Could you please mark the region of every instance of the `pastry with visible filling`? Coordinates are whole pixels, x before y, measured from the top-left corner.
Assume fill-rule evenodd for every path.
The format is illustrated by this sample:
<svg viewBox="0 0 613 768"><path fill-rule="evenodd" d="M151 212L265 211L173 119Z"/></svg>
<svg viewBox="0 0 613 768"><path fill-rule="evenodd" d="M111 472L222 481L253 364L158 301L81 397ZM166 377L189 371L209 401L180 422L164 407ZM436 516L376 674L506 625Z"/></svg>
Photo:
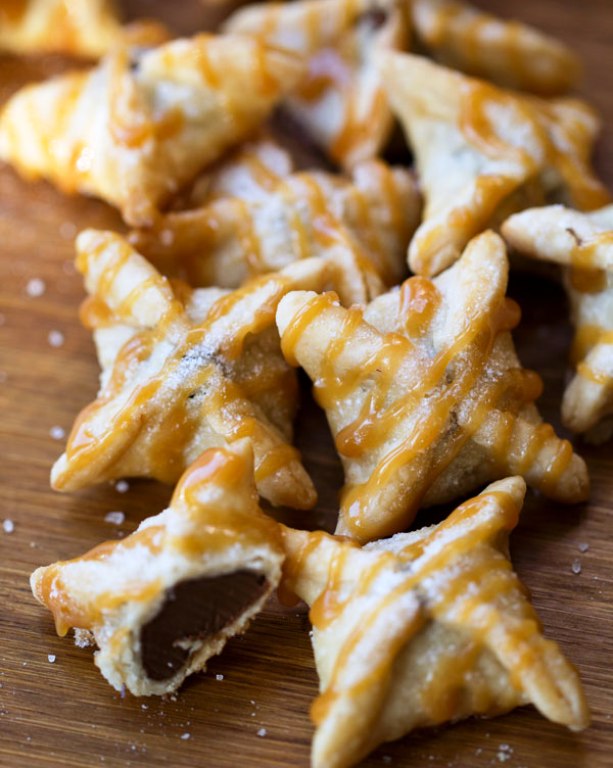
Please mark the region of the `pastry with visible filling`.
<svg viewBox="0 0 613 768"><path fill-rule="evenodd" d="M414 152L425 201L423 221L410 245L408 256L412 271L429 276L437 274L451 265L460 255L467 242L485 229L499 224L512 212L547 202L561 202L588 210L610 203L610 195L594 174L589 163L594 141L599 131L599 120L591 107L578 100L546 101L497 88L489 83L471 78L412 55L384 52L377 56L382 78L392 106L400 119Z"/></svg>
<svg viewBox="0 0 613 768"><path fill-rule="evenodd" d="M292 173L289 157L267 139L243 147L213 175L205 175L194 194L201 200L201 207L169 213L161 217L155 227L140 229L132 234L131 241L140 252L155 263L165 274L182 276L193 286L214 284L223 287L236 287L252 276L280 269L294 261L314 256L325 258L339 266L339 294L343 303L366 303L402 278L406 272L405 256L410 237L417 225L420 209L420 197L411 173L401 168L392 168L377 159L354 166L350 179L320 171Z"/></svg>
<svg viewBox="0 0 613 768"><path fill-rule="evenodd" d="M520 89L546 96L563 93L576 84L580 68L577 57L569 48L550 36L522 23L500 19L460 0L411 0L410 5L414 31L419 41L436 60L445 65L474 76L485 78L505 87Z"/></svg>
<svg viewBox="0 0 613 768"><path fill-rule="evenodd" d="M358 162L377 157L391 134L392 116L372 57L377 51L405 49L407 42L406 22L397 3L378 0L299 0L291 3L276 2L252 5L235 13L224 26L227 32L254 37L267 43L296 52L308 60L308 71L286 99L286 106L310 136L324 148L332 160L347 168Z"/></svg>
<svg viewBox="0 0 613 768"><path fill-rule="evenodd" d="M575 326L575 335L571 357L575 372L565 391L562 406L562 416L565 426L577 433L586 433L587 438L593 442L603 442L613 436L613 205L590 213L583 213L560 206L551 206L524 211L509 218L502 226L502 233L510 245L523 255L561 265L564 272L564 280L571 304L572 319Z"/></svg>
<svg viewBox="0 0 613 768"><path fill-rule="evenodd" d="M125 687L137 696L168 693L176 690L187 676L204 668L209 657L220 653L229 638L245 631L251 619L258 614L280 580L283 551L278 525L261 511L253 478L253 462L248 441L239 441L230 448L210 448L183 474L167 510L144 521L134 533L124 539L105 542L79 558L37 569L31 577L33 595L53 613L58 634L65 635L69 628L91 631L99 648L94 660L106 679L118 691Z"/></svg>
<svg viewBox="0 0 613 768"><path fill-rule="evenodd" d="M114 46L123 42L142 45L159 44L167 39L168 33L159 23L151 21L139 22L122 28L114 2L110 0L4 0L0 5L0 50L23 54L61 53L77 57L96 58L105 54Z"/></svg>
<svg viewBox="0 0 613 768"><path fill-rule="evenodd" d="M503 240L491 231L474 239L454 266L433 280L418 276L406 280L402 286L374 300L367 308L343 309L333 293L291 292L282 299L276 312L282 347L288 363L302 366L314 383L314 396L326 413L345 472L337 532L364 542L406 530L419 507L453 501L485 483L512 474L522 475L530 486L559 501L571 503L586 500L589 488L587 468L568 441L559 439L550 425L543 422L534 403L543 386L537 374L523 369L517 357L510 332L521 316L517 305L505 296L508 277L508 262Z"/></svg>
<svg viewBox="0 0 613 768"><path fill-rule="evenodd" d="M188 39L178 39L154 49L115 48L93 71L64 74L44 83L27 86L10 99L0 116L0 157L28 178L45 177L66 192L81 192L97 196L118 207L127 223L134 226L153 224L160 209L203 168L255 130L302 73L302 64L291 54L242 37L201 35Z"/></svg>
<svg viewBox="0 0 613 768"><path fill-rule="evenodd" d="M548 719L578 731L589 725L589 714L578 675L556 643L543 637L540 622L508 557L508 535L517 523L525 490L525 482L518 476L499 481L456 509L443 523L359 548L355 543L323 533L284 529L284 591L293 592L309 604L314 654L320 681L320 693L310 712L316 727L312 753L312 768L345 768L355 764L379 744L399 738L415 729L443 724L472 716L494 716L531 702Z"/></svg>
<svg viewBox="0 0 613 768"><path fill-rule="evenodd" d="M260 493L273 504L309 508L316 502L315 490L292 443L292 421L297 405L297 384L295 374L282 357L274 315L279 300L287 291L301 287L322 290L334 284L330 265L318 259L303 260L277 273L258 278L234 292L215 288L193 290L183 283L171 283L161 275L118 234L88 230L77 238L77 266L83 275L89 295L81 310L82 321L93 330L102 370L99 397L80 413L69 437L66 450L52 468L52 486L59 490L70 491L120 477L150 477L174 484L188 466L208 447L230 444L240 438L248 438L254 451L256 484Z"/></svg>

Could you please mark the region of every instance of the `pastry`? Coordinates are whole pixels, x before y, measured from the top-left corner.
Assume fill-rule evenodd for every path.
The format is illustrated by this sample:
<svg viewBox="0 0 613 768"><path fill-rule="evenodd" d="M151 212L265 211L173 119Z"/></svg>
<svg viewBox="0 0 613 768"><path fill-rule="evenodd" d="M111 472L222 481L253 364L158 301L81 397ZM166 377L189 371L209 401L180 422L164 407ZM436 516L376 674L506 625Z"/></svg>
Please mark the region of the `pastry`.
<svg viewBox="0 0 613 768"><path fill-rule="evenodd" d="M445 65L474 76L485 78L505 87L520 89L547 96L563 93L576 84L580 68L576 55L559 41L531 27L516 21L506 21L484 12L460 0L411 0L410 5L414 31L419 41L436 60Z"/></svg>
<svg viewBox="0 0 613 768"><path fill-rule="evenodd" d="M257 279L234 292L214 288L193 291L184 284L168 282L118 234L89 230L80 234L77 240L77 268L83 273L89 297L82 307L82 321L93 330L102 369L100 394L77 418L64 452L52 469L52 484L55 489L69 491L120 477L152 477L168 483L175 483L186 468L208 447L229 444L244 436L250 440L255 456L255 476L259 492L272 503L307 508L315 503L316 493L291 443L292 423L297 403L296 377L282 357L274 321L277 303L286 292L302 286L322 290L333 283L330 266L318 259L304 260L274 274Z"/></svg>
<svg viewBox="0 0 613 768"><path fill-rule="evenodd" d="M145 520L134 533L124 539L106 542L80 557L37 569L30 579L34 596L53 613L58 634L65 635L69 628L91 631L99 648L94 660L106 679L117 691L126 688L137 696L168 693L177 689L188 675L203 669L209 657L220 653L229 638L245 631L251 619L258 613L280 580L283 554L278 526L259 509L253 477L253 461L248 441L238 441L230 448L209 448L184 474L166 511Z"/></svg>
<svg viewBox="0 0 613 768"><path fill-rule="evenodd" d="M126 222L134 226L152 224L161 208L204 167L253 132L300 75L303 66L292 55L240 37L200 35L190 39L180 39L153 49L116 49L92 71L65 74L42 84L30 85L18 92L6 105L0 119L0 156L29 178L46 177L66 192L81 192L98 196L119 208Z"/></svg>
<svg viewBox="0 0 613 768"><path fill-rule="evenodd" d="M509 244L523 255L563 265L566 287L570 299L575 330L572 357L575 373L565 391L562 406L562 416L565 426L577 433L585 433L592 442L603 442L613 436L613 205L591 213L582 213L559 205L524 211L509 218L502 226L502 231Z"/></svg>
<svg viewBox="0 0 613 768"><path fill-rule="evenodd" d="M377 58L392 107L399 116L415 154L417 167L425 198L423 221L409 247L409 265L414 272L430 276L437 274L456 260L471 237L505 219L510 213L548 200L568 203L586 208L596 208L610 201L610 195L596 178L588 162L600 123L592 109L577 100L545 101L503 90L411 55L383 52Z"/></svg>
<svg viewBox="0 0 613 768"><path fill-rule="evenodd" d="M337 532L364 542L407 529L419 507L452 501L485 483L512 474L522 475L530 485L559 502L578 502L587 498L589 484L586 466L567 440L559 440L550 424L543 423L534 402L543 389L539 376L521 367L509 332L519 321L519 307L505 297L509 267L503 241L489 231L474 239L456 264L433 281L416 275L399 288L378 298L366 308L342 309L333 293L291 292L281 300L276 314L283 350L288 363L302 366L313 381L316 401L324 408L346 473Z"/></svg>
<svg viewBox="0 0 613 768"><path fill-rule="evenodd" d="M310 711L316 727L312 755L312 768L348 768L383 742L397 739L415 729L455 721L471 716L494 716L531 702L547 718L577 731L589 725L589 714L578 675L555 642L546 639L524 588L512 568L508 553L508 535L517 522L525 490L525 482L517 476L494 483L477 497L461 505L443 523L359 548L355 543L323 533L284 529L284 591L294 592L311 606L312 640L321 690Z"/></svg>
<svg viewBox="0 0 613 768"><path fill-rule="evenodd" d="M266 3L249 6L236 12L224 26L227 32L251 36L268 43L296 52L308 60L308 71L287 99L286 104L291 113L303 125L306 132L324 148L332 160L347 168L361 161L376 157L388 139L392 126L392 117L372 58L376 51L404 49L407 41L406 25L402 13L395 3L378 0L299 0L291 3Z"/></svg>
<svg viewBox="0 0 613 768"><path fill-rule="evenodd" d="M296 260L313 256L325 258L338 265L338 288L341 299L346 304L367 302L404 277L406 249L420 212L420 197L411 173L400 168L391 168L381 161L373 160L355 166L350 179L318 171L279 175L259 159L263 144L256 144L251 155L242 150L242 161L231 159L226 173L220 172L200 186L198 194L205 204L198 208L169 213L161 217L155 227L140 229L132 234L131 243L166 274L183 276L191 285L239 286L249 277L279 269ZM271 154L270 160L281 162L283 154Z"/></svg>

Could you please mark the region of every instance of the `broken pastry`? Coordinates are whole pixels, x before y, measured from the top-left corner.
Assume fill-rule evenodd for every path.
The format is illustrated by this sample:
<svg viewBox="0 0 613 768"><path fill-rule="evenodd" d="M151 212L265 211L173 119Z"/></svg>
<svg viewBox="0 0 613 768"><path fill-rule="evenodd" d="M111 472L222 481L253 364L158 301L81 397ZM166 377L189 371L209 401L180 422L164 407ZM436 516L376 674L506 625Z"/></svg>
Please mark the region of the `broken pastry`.
<svg viewBox="0 0 613 768"><path fill-rule="evenodd" d="M313 381L315 399L325 410L345 472L337 532L364 542L407 529L419 507L452 501L485 483L512 474L522 475L530 485L556 500L570 503L586 500L589 487L587 468L568 441L559 439L550 425L543 423L534 402L543 389L539 376L521 367L509 331L519 322L519 307L505 296L508 276L508 263L503 241L489 231L471 241L458 263L433 280L417 276L406 281L401 287L374 300L366 309L341 307L333 293L291 292L281 300L276 314L283 351L289 363L302 366Z"/></svg>
<svg viewBox="0 0 613 768"><path fill-rule="evenodd" d="M589 725L589 714L578 675L556 643L543 637L540 622L508 558L508 535L517 523L526 487L521 477L496 482L475 498L464 503L440 524L359 548L355 543L320 532L295 531L284 527L284 591L291 591L311 605L312 640L321 691L310 712L316 727L312 753L312 768L349 768L383 742L395 740L415 729L443 724L472 716L494 716L531 702L548 719L578 731Z"/></svg>
<svg viewBox="0 0 613 768"><path fill-rule="evenodd" d="M285 102L292 115L303 125L307 133L324 148L332 160L347 168L378 155L388 139L392 128L392 117L373 60L376 51L404 49L407 42L406 24L402 13L395 3L375 0L300 0L292 3L266 3L250 6L235 13L224 26L228 32L254 37L267 43L295 52L308 59L308 72L299 82Z"/></svg>
<svg viewBox="0 0 613 768"><path fill-rule="evenodd" d="M513 216L502 225L503 235L511 246L523 255L558 264L564 268L565 283L571 304L573 321L576 329L571 357L576 373L565 391L562 407L562 416L565 426L577 433L585 433L592 442L602 442L613 436L613 205L591 213L582 213L558 205L525 211Z"/></svg>
<svg viewBox="0 0 613 768"><path fill-rule="evenodd" d="M523 90L545 96L552 96L565 92L576 83L580 68L577 58L571 50L555 39L519 22L503 20L484 12L461 0L411 0L411 15L414 31L418 39L432 56L442 64L465 72L470 75L485 78L505 87Z"/></svg>
<svg viewBox="0 0 613 768"><path fill-rule="evenodd" d="M184 473L167 510L144 521L134 533L122 540L108 541L78 558L37 569L30 579L34 596L53 613L58 634L64 636L70 627L90 631L99 647L94 660L106 679L117 691L125 687L136 696L174 692L188 675L203 669L209 657L220 653L229 638L245 631L280 580L283 553L278 526L259 509L253 477L253 462L248 441L239 441L230 448L210 448Z"/></svg>
<svg viewBox="0 0 613 768"><path fill-rule="evenodd" d="M293 261L314 256L325 258L338 266L338 292L345 304L367 302L404 277L406 248L417 223L420 210L420 197L411 173L401 168L391 168L381 161L373 160L355 166L349 179L319 171L278 174L260 159L267 143L252 145L249 151L242 149L238 158L231 158L225 173L220 172L201 186L198 194L205 204L198 208L169 213L161 217L155 227L140 229L132 234L131 243L166 274L183 276L191 285L216 285L235 288L252 276L283 268ZM269 159L280 163L282 156L270 153Z"/></svg>
<svg viewBox="0 0 613 768"><path fill-rule="evenodd" d="M299 76L303 68L293 55L241 37L202 35L189 39L179 39L154 49L116 49L92 71L66 74L41 84L27 86L10 99L0 118L0 158L14 165L25 177L46 177L66 192L81 192L97 196L118 207L127 223L136 226L152 224L161 208L203 168L255 130Z"/></svg>
<svg viewBox="0 0 613 768"><path fill-rule="evenodd" d="M176 482L185 469L208 447L230 444L240 438L249 438L255 457L255 477L259 492L273 504L310 508L316 501L314 488L291 442L293 417L297 406L297 385L295 374L282 358L274 320L277 303L287 291L300 287L321 290L332 284L330 265L318 259L303 260L279 272L254 280L235 292L215 288L192 291L186 284L168 282L118 234L91 230L81 233L77 240L77 268L82 272L89 295L82 308L82 321L93 330L102 369L101 386L97 399L83 410L76 420L65 451L52 468L52 487L68 491L120 477L152 477L168 483Z"/></svg>
<svg viewBox="0 0 613 768"><path fill-rule="evenodd" d="M495 226L515 211L550 200L588 209L597 208L610 202L610 195L596 178L589 164L593 143L600 127L594 111L579 100L561 100L549 102L503 90L411 55L383 52L377 59L392 107L401 120L414 153L425 200L423 221L409 247L409 265L414 272L430 276L437 274L452 264L472 237L489 227Z"/></svg>

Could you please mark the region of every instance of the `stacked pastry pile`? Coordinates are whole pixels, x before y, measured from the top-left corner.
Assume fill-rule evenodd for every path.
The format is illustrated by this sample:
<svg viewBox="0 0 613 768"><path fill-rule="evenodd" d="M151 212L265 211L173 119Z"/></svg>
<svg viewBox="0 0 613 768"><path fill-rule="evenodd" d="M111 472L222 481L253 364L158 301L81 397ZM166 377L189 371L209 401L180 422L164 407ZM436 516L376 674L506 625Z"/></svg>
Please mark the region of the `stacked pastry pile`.
<svg viewBox="0 0 613 768"><path fill-rule="evenodd" d="M38 569L32 576L33 593L54 615L58 632L89 631L98 647L96 663L111 685L142 695L170 693L249 624L276 587L309 603L321 693L313 705L313 765L327 768L355 764L378 744L419 728L532 703L548 718L578 730L589 719L578 676L555 643L547 639L509 560L507 541L520 512L527 485L564 504L584 501L590 492L586 464L538 415L539 377L521 366L511 337L521 311L506 295L509 264L505 242L522 255L563 264L577 330L572 356L577 370L564 396L563 419L568 428L597 440L609 437L613 428L613 206L589 164L599 120L587 103L559 96L576 81L577 63L565 46L530 28L486 15L456 0L310 0L250 6L231 15L221 33L175 40L151 23L126 32L105 2L75 2L71 28L53 0L32 0L1 11L0 45L28 53L46 46L102 59L98 64L19 91L4 107L0 120L0 156L27 177L45 177L66 191L96 195L119 209L130 232L83 231L77 239L77 265L88 293L81 319L93 333L102 372L99 397L78 416L65 450L52 469L52 487L67 492L116 478L142 476L177 485L170 506L125 539L104 544L79 558ZM336 535L288 529L264 513L258 500L309 510L317 495L291 439L298 394L296 366L312 378L316 400L326 414L345 473ZM407 533L419 508L454 500L461 505L440 525ZM392 168L382 158L398 118L414 160ZM55 41L45 35L53 16ZM281 107L286 123L271 117Z"/></svg>

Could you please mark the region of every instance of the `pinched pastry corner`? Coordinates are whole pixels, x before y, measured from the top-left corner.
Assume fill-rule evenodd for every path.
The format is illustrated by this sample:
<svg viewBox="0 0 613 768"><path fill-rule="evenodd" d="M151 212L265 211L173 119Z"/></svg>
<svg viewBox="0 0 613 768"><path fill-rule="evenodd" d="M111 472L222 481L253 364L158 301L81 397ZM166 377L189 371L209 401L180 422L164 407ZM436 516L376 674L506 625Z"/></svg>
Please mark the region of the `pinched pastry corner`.
<svg viewBox="0 0 613 768"><path fill-rule="evenodd" d="M566 46L556 39L520 22L500 19L461 0L409 0L414 31L420 42L437 61L445 65L465 72L470 75L484 78L504 87L528 91L543 96L553 96L563 93L576 84L581 69L576 55Z"/></svg>
<svg viewBox="0 0 613 768"><path fill-rule="evenodd" d="M343 309L334 295L292 291L280 301L276 316L283 351L289 363L303 367L314 383L314 397L325 410L346 475L337 532L365 542L406 529L420 506L452 501L487 482L512 474L522 475L529 484L555 500L572 503L587 499L590 486L586 466L568 441L559 439L550 425L543 422L534 403L543 388L539 376L521 367L509 332L519 321L519 307L505 296L509 266L503 240L489 231L472 241L456 265L433 280L416 276L364 308Z"/></svg>
<svg viewBox="0 0 613 768"><path fill-rule="evenodd" d="M510 477L487 487L483 493L459 506L443 523L361 547L353 542L323 533L283 529L285 551L283 593L294 593L308 603L313 626L312 641L321 690L310 711L316 727L312 755L313 768L349 768L383 742L395 740L417 728L435 726L473 716L494 716L531 702L547 718L577 731L589 725L589 713L578 675L556 643L543 637L540 622L508 557L508 535L517 523L526 487L521 477Z"/></svg>
<svg viewBox="0 0 613 768"><path fill-rule="evenodd" d="M551 206L527 210L510 217L502 226L502 232L509 244L521 254L561 265L564 270L566 288L570 299L572 319L575 326L575 335L571 357L575 372L565 391L562 406L563 423L574 432L583 433L593 442L603 442L613 436L613 205L590 213L584 213L561 206Z"/></svg>
<svg viewBox="0 0 613 768"><path fill-rule="evenodd" d="M320 171L293 172L291 157L269 138L245 144L199 180L188 204L199 206L162 215L153 228L142 228L132 233L131 242L166 274L183 276L192 286L213 285L235 288L252 276L280 269L297 260L314 256L325 258L336 265L338 274L338 292L344 304L367 303L406 274L405 254L411 236L417 226L421 203L415 180L409 170L390 167L378 159L355 165L349 178Z"/></svg>
<svg viewBox="0 0 613 768"><path fill-rule="evenodd" d="M93 71L64 74L46 82L25 87L9 100L0 117L0 157L29 178L45 177L66 192L84 192L101 198L120 209L126 222L134 226L153 224L160 209L206 166L255 130L304 70L297 57L253 40L235 36L200 35L189 39L178 39L153 49L119 47L113 50Z"/></svg>
<svg viewBox="0 0 613 768"><path fill-rule="evenodd" d="M294 373L283 359L274 320L277 303L286 292L300 287L321 290L334 284L330 265L318 259L303 260L277 273L258 278L234 292L213 288L192 291L186 284L168 282L118 234L88 230L77 239L77 268L83 273L89 296L81 310L83 322L93 330L102 369L99 397L79 414L64 452L52 469L52 485L59 490L74 490L99 482L127 476L151 477L170 483L176 482L185 469L208 447L230 444L241 438L248 438L255 454L255 476L259 492L274 504L308 508L316 502L315 490L291 442L292 421L297 405L297 385Z"/></svg>
<svg viewBox="0 0 613 768"><path fill-rule="evenodd" d="M300 0L290 3L279 2L251 5L235 13L225 24L226 31L252 37L299 54L308 60L307 72L285 100L285 104L311 137L316 140L334 161L348 169L360 161L372 159L380 153L389 137L392 127L392 116L373 59L375 52L385 50L403 50L408 44L406 21L398 3L387 0Z"/></svg>
<svg viewBox="0 0 613 768"><path fill-rule="evenodd" d="M591 153L600 125L597 115L587 104L575 99L544 100L504 90L435 64L422 57L381 51L376 57L391 106L400 119L414 153L425 202L423 221L411 243L408 254L410 267L415 273L433 276L453 264L471 238L489 227L495 227L511 213L529 206L560 201L589 211L611 202L611 197L590 166Z"/></svg>
<svg viewBox="0 0 613 768"><path fill-rule="evenodd" d="M174 692L187 676L204 668L208 658L221 652L228 638L243 632L279 583L284 555L278 525L261 511L253 478L253 457L248 441L236 441L231 448L210 448L183 474L167 510L144 521L134 533L124 539L105 542L79 558L36 569L30 580L34 596L53 613L58 634L63 635L71 628L92 632L99 649L94 660L106 679L117 691L125 687L136 696Z"/></svg>

